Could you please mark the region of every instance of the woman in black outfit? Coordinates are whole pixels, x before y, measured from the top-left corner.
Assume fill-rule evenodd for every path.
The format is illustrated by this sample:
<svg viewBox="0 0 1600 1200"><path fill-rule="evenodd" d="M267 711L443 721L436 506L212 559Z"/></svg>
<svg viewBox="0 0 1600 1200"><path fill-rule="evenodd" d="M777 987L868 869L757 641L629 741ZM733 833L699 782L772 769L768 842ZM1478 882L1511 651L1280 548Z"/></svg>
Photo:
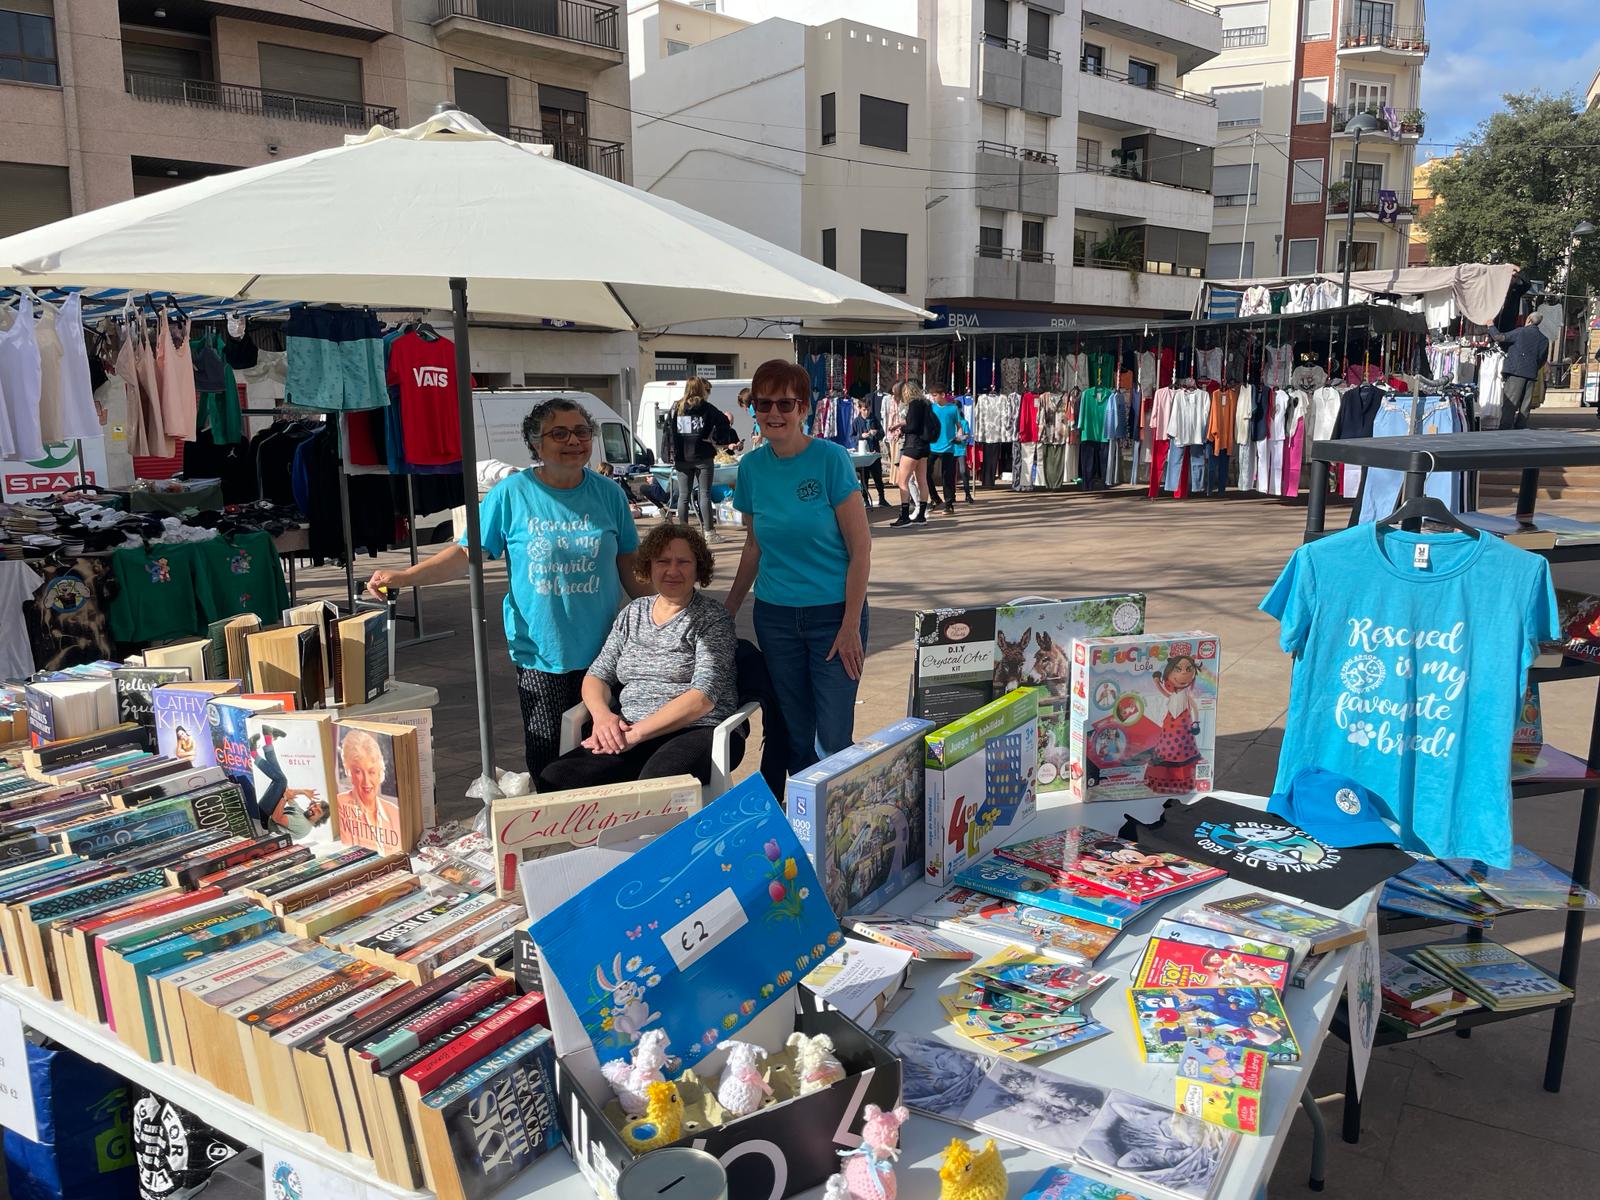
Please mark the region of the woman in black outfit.
<svg viewBox="0 0 1600 1200"><path fill-rule="evenodd" d="M884 479L881 455L884 430L880 419L874 410L872 398L863 395L855 400L855 410L851 436L858 452L879 454L880 458L870 466L858 471L864 502L872 506L868 488L869 479L876 484L877 496L876 506L886 506L887 502L884 490Z"/></svg>
<svg viewBox="0 0 1600 1200"><path fill-rule="evenodd" d="M715 459L718 448L736 444L738 439L729 418L710 402L711 386L708 380L696 377L687 382L683 398L674 406L669 445L673 464L679 476L676 515L678 524L687 524L690 494L697 479L699 484L699 508L702 530L707 540L721 540L712 526L712 493Z"/></svg>
<svg viewBox="0 0 1600 1200"><path fill-rule="evenodd" d="M900 515L890 526L899 527L914 523L926 523L929 497L928 459L931 445L930 432L936 425L931 408L919 384L907 382L900 385L901 396L902 440L901 456L896 475L896 484L902 496ZM910 491L914 480L917 491ZM913 497L914 502L908 502L908 497Z"/></svg>

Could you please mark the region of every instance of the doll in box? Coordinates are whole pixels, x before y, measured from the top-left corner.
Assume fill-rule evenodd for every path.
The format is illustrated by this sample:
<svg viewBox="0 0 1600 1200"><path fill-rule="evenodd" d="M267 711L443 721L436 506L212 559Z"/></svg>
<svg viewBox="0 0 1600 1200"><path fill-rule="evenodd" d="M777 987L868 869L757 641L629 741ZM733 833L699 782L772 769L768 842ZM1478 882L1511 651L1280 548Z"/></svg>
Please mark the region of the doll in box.
<svg viewBox="0 0 1600 1200"><path fill-rule="evenodd" d="M1193 691L1200 670L1193 656L1181 654L1168 659L1153 679L1163 702L1160 736L1151 751L1151 757L1145 773L1145 783L1155 794L1172 795L1185 794L1195 790L1195 765L1201 757L1195 734L1199 732L1199 711Z"/></svg>

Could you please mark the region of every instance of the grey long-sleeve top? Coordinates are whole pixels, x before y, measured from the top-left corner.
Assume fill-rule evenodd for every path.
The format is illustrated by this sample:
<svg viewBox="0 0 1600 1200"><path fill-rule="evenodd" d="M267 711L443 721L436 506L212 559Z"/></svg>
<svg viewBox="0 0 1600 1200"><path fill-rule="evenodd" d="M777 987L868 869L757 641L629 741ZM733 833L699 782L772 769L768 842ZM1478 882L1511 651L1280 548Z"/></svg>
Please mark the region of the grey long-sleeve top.
<svg viewBox="0 0 1600 1200"><path fill-rule="evenodd" d="M693 687L712 699L713 708L693 725L714 725L731 715L738 705L735 660L736 634L732 619L722 605L697 591L687 608L663 625L655 625L652 614L655 596L634 599L620 611L605 642L588 673L610 685L617 693L622 717L629 722L641 721Z"/></svg>

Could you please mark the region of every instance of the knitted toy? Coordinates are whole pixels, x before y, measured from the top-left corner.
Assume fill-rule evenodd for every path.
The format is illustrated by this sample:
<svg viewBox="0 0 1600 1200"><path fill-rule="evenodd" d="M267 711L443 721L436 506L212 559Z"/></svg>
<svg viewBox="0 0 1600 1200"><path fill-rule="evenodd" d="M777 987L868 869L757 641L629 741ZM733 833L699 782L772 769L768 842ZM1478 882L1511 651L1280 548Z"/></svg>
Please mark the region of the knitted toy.
<svg viewBox="0 0 1600 1200"><path fill-rule="evenodd" d="M838 1174L833 1174L825 1182L822 1200L851 1200L844 1178Z"/></svg>
<svg viewBox="0 0 1600 1200"><path fill-rule="evenodd" d="M796 1031L787 1038L787 1046L795 1051L796 1066L795 1072L800 1084L799 1094L803 1095L822 1090L845 1078L845 1070L833 1053L833 1045L826 1033L811 1037Z"/></svg>
<svg viewBox="0 0 1600 1200"><path fill-rule="evenodd" d="M755 1062L758 1056L763 1059L767 1057L766 1049L738 1041L729 1041L722 1044L728 1054L716 1095L718 1103L732 1116L739 1117L749 1115L760 1107L764 1097L772 1095L772 1089L762 1076Z"/></svg>
<svg viewBox="0 0 1600 1200"><path fill-rule="evenodd" d="M843 1178L847 1185L849 1200L896 1200L896 1183L893 1165L899 1154L898 1143L900 1126L909 1118L909 1110L902 1105L886 1113L874 1104L867 1104L864 1110L866 1119L863 1129L861 1146L840 1153L843 1160Z"/></svg>
<svg viewBox="0 0 1600 1200"><path fill-rule="evenodd" d="M638 1155L678 1140L682 1131L683 1102L676 1084L664 1081L649 1084L647 1088L647 1105L644 1117L626 1122L621 1131L624 1142Z"/></svg>
<svg viewBox="0 0 1600 1200"><path fill-rule="evenodd" d="M941 1181L940 1200L1005 1200L1007 1193L1007 1177L994 1140L990 1138L976 1155L962 1139L953 1139L946 1151L939 1173Z"/></svg>
<svg viewBox="0 0 1600 1200"><path fill-rule="evenodd" d="M664 1030L652 1029L644 1033L634 1048L631 1065L620 1060L612 1060L601 1065L602 1073L615 1092L626 1115L635 1118L645 1115L647 1101L646 1088L652 1083L664 1081L662 1068L666 1065L668 1037Z"/></svg>

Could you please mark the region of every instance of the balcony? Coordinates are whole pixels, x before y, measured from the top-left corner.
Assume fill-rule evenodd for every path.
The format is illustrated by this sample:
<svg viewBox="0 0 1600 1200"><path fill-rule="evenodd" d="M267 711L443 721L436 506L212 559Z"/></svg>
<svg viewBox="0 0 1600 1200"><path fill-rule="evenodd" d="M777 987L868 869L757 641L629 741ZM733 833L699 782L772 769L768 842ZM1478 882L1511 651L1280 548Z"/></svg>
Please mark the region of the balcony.
<svg viewBox="0 0 1600 1200"><path fill-rule="evenodd" d="M1021 148L998 142L980 141L977 146L975 160L975 177L980 183L973 191L977 206L1054 217L1059 211L1059 167L1056 154Z"/></svg>
<svg viewBox="0 0 1600 1200"><path fill-rule="evenodd" d="M1423 25L1401 26L1382 21L1369 21L1347 23L1339 29L1339 55L1361 61L1407 66L1420 64L1427 56L1429 49Z"/></svg>
<svg viewBox="0 0 1600 1200"><path fill-rule="evenodd" d="M1214 58L1222 47L1223 32L1216 7L1201 0L1082 0L1084 34L1092 41L1098 41L1097 33L1157 49L1176 57L1177 73L1182 76Z"/></svg>
<svg viewBox="0 0 1600 1200"><path fill-rule="evenodd" d="M1020 109L1037 114L1057 117L1062 115L1062 70L1060 53L1051 49L985 33L980 41L979 98L982 102Z"/></svg>
<svg viewBox="0 0 1600 1200"><path fill-rule="evenodd" d="M1129 270L1121 265L1083 264L1075 260L1067 293L1062 300L1067 303L1102 309L1144 310L1179 316L1190 315L1203 281L1198 275L1174 275Z"/></svg>
<svg viewBox="0 0 1600 1200"><path fill-rule="evenodd" d="M1355 217L1363 219L1378 219L1380 215L1380 191L1389 190L1364 183L1354 191ZM1351 206L1351 191L1347 182L1342 181L1331 184L1327 189L1327 210L1330 218L1347 216ZM1411 221L1415 213L1410 191L1394 189L1397 220L1402 223Z"/></svg>
<svg viewBox="0 0 1600 1200"><path fill-rule="evenodd" d="M1121 222L1130 220L1180 228L1208 231L1212 224L1212 197L1204 187L1191 187L1152 178L1141 162L1113 166L1080 161L1073 202L1080 213Z"/></svg>
<svg viewBox="0 0 1600 1200"><path fill-rule="evenodd" d="M1346 126L1351 119L1360 112L1366 112L1383 123L1384 117L1380 107L1352 105L1334 109L1331 115L1331 131L1334 138L1345 138L1355 136L1346 132ZM1425 113L1414 109L1397 113L1398 133L1396 140L1417 141L1425 131ZM1363 135L1368 138L1385 136L1381 133Z"/></svg>
<svg viewBox="0 0 1600 1200"><path fill-rule="evenodd" d="M625 182L624 144L588 138L563 138L552 141L541 130L515 126L495 130L514 140L531 144L552 145L555 159L619 182Z"/></svg>
<svg viewBox="0 0 1600 1200"><path fill-rule="evenodd" d="M1262 25L1222 30L1221 47L1223 51L1235 49L1264 46L1268 41L1268 26Z"/></svg>
<svg viewBox="0 0 1600 1200"><path fill-rule="evenodd" d="M1039 302L1054 302L1056 268L1054 254L1047 251L1030 251L1001 247L980 245L975 250L974 273L974 295L978 297Z"/></svg>
<svg viewBox="0 0 1600 1200"><path fill-rule="evenodd" d="M540 56L570 64L607 67L624 62L623 34L617 6L584 0L438 0L437 14L432 24L437 39L467 45L480 43L503 47L508 40Z"/></svg>
<svg viewBox="0 0 1600 1200"><path fill-rule="evenodd" d="M1079 99L1078 105L1082 120L1099 127L1133 133L1156 129L1183 142L1205 145L1214 144L1217 132L1216 102L1210 94L1191 92L1154 80L1136 79L1089 59L1080 59Z"/></svg>
<svg viewBox="0 0 1600 1200"><path fill-rule="evenodd" d="M267 91L256 87L135 72L125 72L126 92L139 100L255 116L358 129L379 125L394 127L397 122L395 108L348 102L336 99Z"/></svg>

